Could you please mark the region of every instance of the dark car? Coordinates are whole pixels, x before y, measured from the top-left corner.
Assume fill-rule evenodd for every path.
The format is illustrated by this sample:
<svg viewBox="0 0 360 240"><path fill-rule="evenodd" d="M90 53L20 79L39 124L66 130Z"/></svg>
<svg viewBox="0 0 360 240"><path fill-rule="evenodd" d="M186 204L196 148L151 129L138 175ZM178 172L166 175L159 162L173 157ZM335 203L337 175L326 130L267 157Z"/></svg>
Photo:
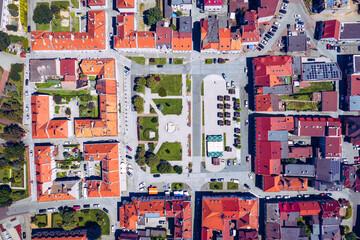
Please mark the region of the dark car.
<svg viewBox="0 0 360 240"><path fill-rule="evenodd" d="M210 182L216 182L218 180L214 178L212 178L211 180L210 178Z"/></svg>
<svg viewBox="0 0 360 240"><path fill-rule="evenodd" d="M308 61L315 61L317 59L311 58L309 58Z"/></svg>
<svg viewBox="0 0 360 240"><path fill-rule="evenodd" d="M28 32L31 32L31 26L28 26L27 29Z"/></svg>
<svg viewBox="0 0 360 240"><path fill-rule="evenodd" d="M278 30L278 27L274 25L273 24L272 28Z"/></svg>
<svg viewBox="0 0 360 240"><path fill-rule="evenodd" d="M39 209L39 213L44 213L48 211L45 209Z"/></svg>
<svg viewBox="0 0 360 240"><path fill-rule="evenodd" d="M109 210L105 208L103 208L103 211L107 213L109 213Z"/></svg>
<svg viewBox="0 0 360 240"><path fill-rule="evenodd" d="M288 12L286 11L281 9L279 12L283 14L286 14Z"/></svg>
<svg viewBox="0 0 360 240"><path fill-rule="evenodd" d="M360 51L360 46L358 46L358 51ZM359 5L360 7L360 4Z"/></svg>
<svg viewBox="0 0 360 240"><path fill-rule="evenodd" d="M213 60L213 64L214 62L216 65L217 59L215 57Z"/></svg>
<svg viewBox="0 0 360 240"><path fill-rule="evenodd" d="M64 209L63 205L62 207L61 205L59 208L58 206L58 211L60 211Z"/></svg>
<svg viewBox="0 0 360 240"><path fill-rule="evenodd" d="M160 174L154 174L153 177L155 178L159 178L160 176Z"/></svg>
<svg viewBox="0 0 360 240"><path fill-rule="evenodd" d="M25 85L28 86L28 84L29 80L27 78L25 81Z"/></svg>
<svg viewBox="0 0 360 240"><path fill-rule="evenodd" d="M332 196L332 193L326 193L327 196L330 197Z"/></svg>
<svg viewBox="0 0 360 240"><path fill-rule="evenodd" d="M272 37L271 35L267 34L264 35L269 39L273 38Z"/></svg>
<svg viewBox="0 0 360 240"><path fill-rule="evenodd" d="M132 159L132 156L126 155L126 158L131 159Z"/></svg>
<svg viewBox="0 0 360 240"><path fill-rule="evenodd" d="M258 46L262 49L264 49L264 46L262 44L258 44Z"/></svg>
<svg viewBox="0 0 360 240"><path fill-rule="evenodd" d="M287 24L287 29L290 29L291 25L289 24Z"/></svg>
<svg viewBox="0 0 360 240"><path fill-rule="evenodd" d="M157 68L163 68L163 65L157 65Z"/></svg>
<svg viewBox="0 0 360 240"><path fill-rule="evenodd" d="M297 24L302 25L304 25L304 22L299 21Z"/></svg>
<svg viewBox="0 0 360 240"><path fill-rule="evenodd" d="M90 208L90 204L85 204L84 203L83 208Z"/></svg>
<svg viewBox="0 0 360 240"><path fill-rule="evenodd" d="M26 234L27 233L23 232L23 239L26 239Z"/></svg>
<svg viewBox="0 0 360 240"><path fill-rule="evenodd" d="M172 58L169 58L169 64L172 64Z"/></svg>
<svg viewBox="0 0 360 240"><path fill-rule="evenodd" d="M244 187L249 188L247 189L251 189L249 185L245 184L244 183Z"/></svg>
<svg viewBox="0 0 360 240"><path fill-rule="evenodd" d="M82 3L83 7L86 7L86 1L83 0Z"/></svg>
<svg viewBox="0 0 360 240"><path fill-rule="evenodd" d="M340 53L341 51L341 47L339 45L337 48L337 52Z"/></svg>
<svg viewBox="0 0 360 240"><path fill-rule="evenodd" d="M31 49L29 46L27 50L28 52L29 54L31 50Z"/></svg>
<svg viewBox="0 0 360 240"><path fill-rule="evenodd" d="M85 15L81 17L81 21L82 20L86 19L87 16Z"/></svg>
<svg viewBox="0 0 360 240"><path fill-rule="evenodd" d="M329 44L327 44L326 47L326 49L330 50L331 49L331 45Z"/></svg>
<svg viewBox="0 0 360 240"><path fill-rule="evenodd" d="M270 36L274 36L274 33L273 33L269 31L268 33Z"/></svg>

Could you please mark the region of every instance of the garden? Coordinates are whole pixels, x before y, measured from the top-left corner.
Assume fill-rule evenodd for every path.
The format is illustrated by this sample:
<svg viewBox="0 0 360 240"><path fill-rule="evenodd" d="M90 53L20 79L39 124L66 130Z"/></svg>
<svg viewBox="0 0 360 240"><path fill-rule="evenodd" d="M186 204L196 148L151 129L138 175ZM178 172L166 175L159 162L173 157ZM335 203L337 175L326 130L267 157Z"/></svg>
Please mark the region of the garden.
<svg viewBox="0 0 360 240"><path fill-rule="evenodd" d="M171 189L174 190L179 190L177 191L183 190L184 186L185 185L181 182L175 182L171 184Z"/></svg>
<svg viewBox="0 0 360 240"><path fill-rule="evenodd" d="M46 227L48 223L47 214L39 214L37 215L36 215L32 217L31 218L31 223L36 225L37 227L42 228Z"/></svg>
<svg viewBox="0 0 360 240"><path fill-rule="evenodd" d="M223 190L223 182L211 182L209 185L210 189L213 190Z"/></svg>
<svg viewBox="0 0 360 240"><path fill-rule="evenodd" d="M299 93L309 93L325 91L333 91L334 89L333 83L331 82L311 82L309 86L310 87L303 87L299 89Z"/></svg>
<svg viewBox="0 0 360 240"><path fill-rule="evenodd" d="M143 57L135 57L127 56L127 58L133 61L138 64L143 65L145 65L145 58Z"/></svg>
<svg viewBox="0 0 360 240"><path fill-rule="evenodd" d="M153 99L154 103L156 104L158 109L165 115L180 115L182 111L182 99Z"/></svg>
<svg viewBox="0 0 360 240"><path fill-rule="evenodd" d="M139 117L138 120L139 136L139 140L142 141L158 141L158 117Z"/></svg>
<svg viewBox="0 0 360 240"><path fill-rule="evenodd" d="M181 96L182 94L182 75L180 74L170 74L166 75L150 74L150 75L142 77L136 79L135 91L142 93L145 93L145 87L146 87L150 88L152 93L158 93L160 97L173 96Z"/></svg>
<svg viewBox="0 0 360 240"><path fill-rule="evenodd" d="M238 190L239 184L237 183L231 182L227 182L227 189L230 190Z"/></svg>
<svg viewBox="0 0 360 240"><path fill-rule="evenodd" d="M166 58L150 58L149 61L149 65L165 65L167 60Z"/></svg>
<svg viewBox="0 0 360 240"><path fill-rule="evenodd" d="M180 142L166 142L162 144L160 148L157 152L156 154L160 160L175 161L181 161L182 159L182 147Z"/></svg>

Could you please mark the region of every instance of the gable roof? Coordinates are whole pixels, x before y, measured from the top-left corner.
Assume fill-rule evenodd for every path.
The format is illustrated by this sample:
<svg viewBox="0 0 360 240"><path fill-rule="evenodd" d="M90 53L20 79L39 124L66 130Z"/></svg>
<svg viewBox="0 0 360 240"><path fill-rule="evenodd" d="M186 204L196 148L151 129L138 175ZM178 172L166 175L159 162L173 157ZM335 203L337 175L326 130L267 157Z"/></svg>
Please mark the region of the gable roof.
<svg viewBox="0 0 360 240"><path fill-rule="evenodd" d="M252 11L247 11L245 14L246 25L242 25L242 41L243 43L247 42L251 42L251 43L255 42L259 42L260 36L259 38L259 34L258 16L257 12L254 10L250 10Z"/></svg>
<svg viewBox="0 0 360 240"><path fill-rule="evenodd" d="M324 111L333 111L335 112L339 109L337 109L338 99L338 93L335 91L325 91L320 93L322 94L321 101L322 105L321 110Z"/></svg>
<svg viewBox="0 0 360 240"><path fill-rule="evenodd" d="M283 76L293 76L292 56L265 56L267 57L262 57L254 58L254 69L255 82L258 77L263 77L267 75L274 75L278 77Z"/></svg>
<svg viewBox="0 0 360 240"><path fill-rule="evenodd" d="M330 20L324 21L323 33L322 38L333 38L339 40L340 34L340 23L338 20L334 19L335 20Z"/></svg>
<svg viewBox="0 0 360 240"><path fill-rule="evenodd" d="M117 8L134 8L135 6L135 1L133 0L116 0L117 2L116 4Z"/></svg>
<svg viewBox="0 0 360 240"><path fill-rule="evenodd" d="M76 71L76 59L61 59L60 62L60 75L64 76L68 75L67 76L75 75L76 74L75 69Z"/></svg>

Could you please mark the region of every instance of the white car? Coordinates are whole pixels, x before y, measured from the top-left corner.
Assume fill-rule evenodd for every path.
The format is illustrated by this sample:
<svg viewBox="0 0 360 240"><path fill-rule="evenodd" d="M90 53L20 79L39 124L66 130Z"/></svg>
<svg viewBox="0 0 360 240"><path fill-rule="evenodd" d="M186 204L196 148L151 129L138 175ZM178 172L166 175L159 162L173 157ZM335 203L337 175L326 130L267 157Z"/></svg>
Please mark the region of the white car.
<svg viewBox="0 0 360 240"><path fill-rule="evenodd" d="M265 45L267 45L267 41L265 40L260 41Z"/></svg>
<svg viewBox="0 0 360 240"><path fill-rule="evenodd" d="M276 22L274 22L275 27L276 26L280 26L280 23Z"/></svg>
<svg viewBox="0 0 360 240"><path fill-rule="evenodd" d="M29 111L29 105L26 105L26 111Z"/></svg>
<svg viewBox="0 0 360 240"><path fill-rule="evenodd" d="M55 212L57 210L54 208L49 208L48 207L47 212Z"/></svg>
<svg viewBox="0 0 360 240"><path fill-rule="evenodd" d="M289 5L286 3L282 3L282 6L287 7Z"/></svg>
<svg viewBox="0 0 360 240"><path fill-rule="evenodd" d="M233 177L230 181L230 182L239 183L240 182L239 179L235 179Z"/></svg>
<svg viewBox="0 0 360 240"><path fill-rule="evenodd" d="M115 232L115 228L113 224L111 227L111 232Z"/></svg>
<svg viewBox="0 0 360 240"><path fill-rule="evenodd" d="M145 186L145 182L141 182L139 185L140 188Z"/></svg>
<svg viewBox="0 0 360 240"><path fill-rule="evenodd" d="M25 94L26 92L26 96L28 96L28 90L26 90Z"/></svg>
<svg viewBox="0 0 360 240"><path fill-rule="evenodd" d="M138 190L142 191L145 191L145 187L143 187Z"/></svg>
<svg viewBox="0 0 360 240"><path fill-rule="evenodd" d="M278 47L284 47L284 45L282 44L278 44Z"/></svg>
<svg viewBox="0 0 360 240"><path fill-rule="evenodd" d="M283 43L283 40L278 40L279 43Z"/></svg>
<svg viewBox="0 0 360 240"><path fill-rule="evenodd" d="M287 7L283 6L280 8L285 11L287 10Z"/></svg>
<svg viewBox="0 0 360 240"><path fill-rule="evenodd" d="M294 18L300 18L302 16L300 14L296 14L295 13Z"/></svg>
<svg viewBox="0 0 360 240"><path fill-rule="evenodd" d="M253 177L251 173L249 173L248 176L251 180Z"/></svg>

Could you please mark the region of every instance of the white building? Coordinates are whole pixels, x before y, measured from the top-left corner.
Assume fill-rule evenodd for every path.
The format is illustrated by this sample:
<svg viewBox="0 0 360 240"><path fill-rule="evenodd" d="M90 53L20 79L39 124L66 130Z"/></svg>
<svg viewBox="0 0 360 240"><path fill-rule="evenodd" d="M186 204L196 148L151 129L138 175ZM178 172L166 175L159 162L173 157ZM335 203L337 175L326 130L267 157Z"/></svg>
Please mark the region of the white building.
<svg viewBox="0 0 360 240"><path fill-rule="evenodd" d="M10 24L10 20L11 16L8 10L8 9L7 5L11 3L11 0L0 0L0 30L6 30L6 25Z"/></svg>

